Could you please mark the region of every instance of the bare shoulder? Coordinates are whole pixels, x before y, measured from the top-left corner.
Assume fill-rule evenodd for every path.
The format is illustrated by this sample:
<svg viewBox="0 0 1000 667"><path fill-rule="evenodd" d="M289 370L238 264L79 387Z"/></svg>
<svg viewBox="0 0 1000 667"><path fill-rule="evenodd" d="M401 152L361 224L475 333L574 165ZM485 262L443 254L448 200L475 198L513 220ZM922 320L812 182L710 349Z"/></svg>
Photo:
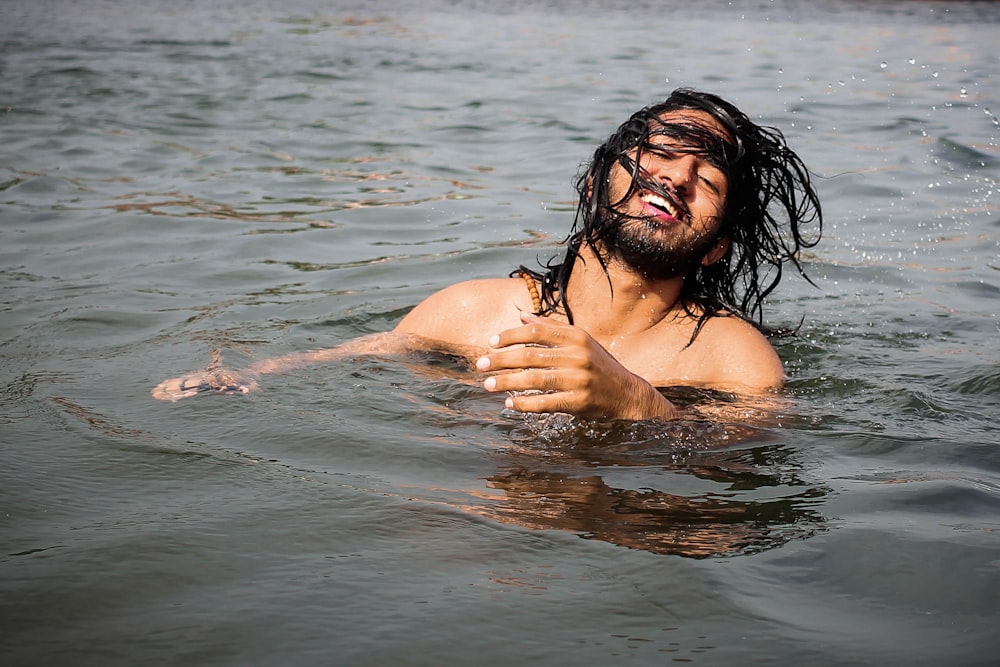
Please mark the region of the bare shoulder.
<svg viewBox="0 0 1000 667"><path fill-rule="evenodd" d="M706 370L712 376L712 385L762 391L782 387L786 378L782 362L767 337L747 321L735 316L721 316L708 319L694 344L701 348L700 355L704 361Z"/></svg>
<svg viewBox="0 0 1000 667"><path fill-rule="evenodd" d="M454 284L433 294L415 307L396 327L396 331L416 335L450 345L485 349L489 338L503 330L520 325L519 311L532 309L531 300L524 282L518 278L498 278L466 281Z"/></svg>

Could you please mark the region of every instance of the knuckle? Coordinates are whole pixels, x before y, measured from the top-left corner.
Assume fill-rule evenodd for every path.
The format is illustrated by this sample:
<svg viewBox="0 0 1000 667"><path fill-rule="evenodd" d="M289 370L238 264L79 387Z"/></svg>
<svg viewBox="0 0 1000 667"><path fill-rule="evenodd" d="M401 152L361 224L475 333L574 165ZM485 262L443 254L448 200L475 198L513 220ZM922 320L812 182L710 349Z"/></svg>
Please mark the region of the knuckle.
<svg viewBox="0 0 1000 667"><path fill-rule="evenodd" d="M527 356L529 361L536 364L545 364L550 362L554 357L554 353L550 348L542 347L533 347L528 349Z"/></svg>
<svg viewBox="0 0 1000 667"><path fill-rule="evenodd" d="M559 387L559 376L555 373L550 371L546 371L542 376L542 385L547 389L553 389Z"/></svg>
<svg viewBox="0 0 1000 667"><path fill-rule="evenodd" d="M540 412L556 412L563 408L560 401L555 395L549 394L543 394L536 397L536 409Z"/></svg>

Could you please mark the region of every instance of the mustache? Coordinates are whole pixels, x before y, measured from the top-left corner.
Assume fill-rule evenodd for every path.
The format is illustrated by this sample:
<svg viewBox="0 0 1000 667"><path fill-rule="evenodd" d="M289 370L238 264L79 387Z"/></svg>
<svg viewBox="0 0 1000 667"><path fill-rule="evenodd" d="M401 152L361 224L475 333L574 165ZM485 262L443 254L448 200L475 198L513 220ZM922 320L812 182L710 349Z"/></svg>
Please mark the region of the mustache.
<svg viewBox="0 0 1000 667"><path fill-rule="evenodd" d="M648 192L656 195L666 200L675 211L680 214L680 218L682 222L689 224L693 217L689 207L677 193L675 189L666 187L662 182L649 178L648 175L641 171L633 179L632 188L633 192L641 193Z"/></svg>
<svg viewBox="0 0 1000 667"><path fill-rule="evenodd" d="M620 154L617 160L621 167L631 175L631 183L629 189L613 207L622 204L630 197L634 195L641 195L644 191L656 195L667 201L677 214L675 216L684 223L690 226L693 216L688 206L673 188L669 188L661 181L655 178L640 166L632 156L625 154Z"/></svg>

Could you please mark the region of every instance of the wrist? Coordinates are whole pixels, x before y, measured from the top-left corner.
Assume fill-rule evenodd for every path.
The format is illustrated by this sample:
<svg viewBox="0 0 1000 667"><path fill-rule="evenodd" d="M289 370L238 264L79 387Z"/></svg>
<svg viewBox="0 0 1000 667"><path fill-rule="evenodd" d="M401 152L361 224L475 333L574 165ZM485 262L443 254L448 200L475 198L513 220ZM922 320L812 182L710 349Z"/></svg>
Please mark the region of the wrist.
<svg viewBox="0 0 1000 667"><path fill-rule="evenodd" d="M657 419L672 420L680 417L680 413L674 404L665 397L650 383L638 376L633 375L632 390L627 393L633 395L629 403L631 407L624 410L628 419L639 420Z"/></svg>

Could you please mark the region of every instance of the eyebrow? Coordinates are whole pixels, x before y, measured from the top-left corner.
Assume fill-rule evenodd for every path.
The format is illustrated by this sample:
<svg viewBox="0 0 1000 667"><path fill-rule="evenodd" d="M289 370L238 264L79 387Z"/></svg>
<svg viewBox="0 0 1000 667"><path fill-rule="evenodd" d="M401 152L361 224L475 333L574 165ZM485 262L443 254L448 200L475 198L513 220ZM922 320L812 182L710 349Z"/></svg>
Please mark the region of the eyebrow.
<svg viewBox="0 0 1000 667"><path fill-rule="evenodd" d="M661 151L691 154L699 156L707 163L721 172L728 178L729 173L727 157L725 150L725 141L717 135L713 135L721 141L713 142L711 146L706 146L695 141L684 141L684 137L678 137L665 133L650 133L645 141L641 142L641 148L653 152ZM654 142L653 137L664 137L674 140L678 143Z"/></svg>

